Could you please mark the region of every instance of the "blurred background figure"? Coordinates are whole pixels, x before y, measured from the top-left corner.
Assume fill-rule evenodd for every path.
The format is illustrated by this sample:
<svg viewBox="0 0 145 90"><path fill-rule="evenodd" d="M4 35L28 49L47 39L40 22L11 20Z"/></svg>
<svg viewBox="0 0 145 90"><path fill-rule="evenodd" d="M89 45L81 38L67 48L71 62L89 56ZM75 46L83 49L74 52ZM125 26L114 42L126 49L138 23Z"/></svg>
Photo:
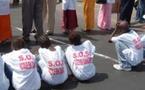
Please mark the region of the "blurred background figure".
<svg viewBox="0 0 145 90"><path fill-rule="evenodd" d="M43 33L43 26L42 13L43 1L41 0L22 0L22 17L23 33L23 38L25 41L26 42L30 42L30 38L29 37L32 30L33 21L34 21L34 25L35 25L37 31L35 37L36 41L38 40L39 36L41 36Z"/></svg>
<svg viewBox="0 0 145 90"><path fill-rule="evenodd" d="M0 0L0 43L2 43L12 38L11 24L10 21L10 0Z"/></svg>
<svg viewBox="0 0 145 90"><path fill-rule="evenodd" d="M130 24L132 13L135 0L121 0L121 4L120 13L120 20L125 20Z"/></svg>
<svg viewBox="0 0 145 90"><path fill-rule="evenodd" d="M85 25L85 29L84 30L85 32L89 32L94 29L95 25L95 8L96 0L83 0L83 10Z"/></svg>
<svg viewBox="0 0 145 90"><path fill-rule="evenodd" d="M76 0L63 0L62 3L63 1L62 5L63 13L63 26L62 24L63 32L64 34L68 34L73 31L78 27L77 17L76 10Z"/></svg>
<svg viewBox="0 0 145 90"><path fill-rule="evenodd" d="M54 34L55 22L55 18L56 6L57 0L43 0L43 21L45 24L45 21L49 24L47 24L47 29L46 34L49 35L53 35ZM47 20L48 21L46 21L46 20Z"/></svg>
<svg viewBox="0 0 145 90"><path fill-rule="evenodd" d="M112 4L115 3L115 0L111 0L111 2L103 4L100 4L100 7L98 17L98 23L97 23L99 28L101 29L99 30L106 31L111 30L111 20L112 8Z"/></svg>
<svg viewBox="0 0 145 90"><path fill-rule="evenodd" d="M136 20L140 23L145 23L145 18L144 20L143 16L145 13L145 0L139 0L138 2L136 16Z"/></svg>

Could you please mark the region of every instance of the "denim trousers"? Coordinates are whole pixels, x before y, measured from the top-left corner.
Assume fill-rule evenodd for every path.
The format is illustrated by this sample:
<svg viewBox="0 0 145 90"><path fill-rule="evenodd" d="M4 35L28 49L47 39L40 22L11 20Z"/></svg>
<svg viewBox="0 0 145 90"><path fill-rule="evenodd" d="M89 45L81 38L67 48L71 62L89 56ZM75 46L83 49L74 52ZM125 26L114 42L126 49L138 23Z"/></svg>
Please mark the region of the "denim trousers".
<svg viewBox="0 0 145 90"><path fill-rule="evenodd" d="M139 3L137 7L136 18L136 20L140 20L140 21L144 20L143 16L145 13L145 0L139 0Z"/></svg>

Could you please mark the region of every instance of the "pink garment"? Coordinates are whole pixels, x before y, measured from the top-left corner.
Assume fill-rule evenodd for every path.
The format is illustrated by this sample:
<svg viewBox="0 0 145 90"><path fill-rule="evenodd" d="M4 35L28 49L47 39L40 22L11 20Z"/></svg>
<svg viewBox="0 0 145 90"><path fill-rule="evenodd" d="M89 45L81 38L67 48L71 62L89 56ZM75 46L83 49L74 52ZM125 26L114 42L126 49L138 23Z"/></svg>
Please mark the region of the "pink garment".
<svg viewBox="0 0 145 90"><path fill-rule="evenodd" d="M100 7L98 17L98 27L105 30L106 29L111 29L111 15L112 11L111 13L112 9L112 4L100 4Z"/></svg>

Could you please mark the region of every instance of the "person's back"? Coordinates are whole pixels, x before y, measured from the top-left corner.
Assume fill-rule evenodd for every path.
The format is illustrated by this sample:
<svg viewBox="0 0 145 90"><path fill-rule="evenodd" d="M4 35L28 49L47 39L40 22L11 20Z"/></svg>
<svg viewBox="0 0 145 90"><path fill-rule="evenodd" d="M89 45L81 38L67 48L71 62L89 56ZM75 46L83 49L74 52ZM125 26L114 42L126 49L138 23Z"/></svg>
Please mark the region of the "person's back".
<svg viewBox="0 0 145 90"><path fill-rule="evenodd" d="M49 39L50 38L45 37L45 41L44 39L42 40L41 41L41 48L39 48L39 60L40 58L39 63L38 61L40 67L42 71L42 79L49 84L54 85L62 84L63 83L67 80L68 76L66 65L64 57L64 53L61 48L60 46L52 47L50 43L51 43Z"/></svg>
<svg viewBox="0 0 145 90"><path fill-rule="evenodd" d="M72 33L69 37L70 41L72 45L73 43L73 45L68 46L65 53L67 60L68 63L72 72L77 79L82 80L87 80L93 77L96 73L96 69L93 63L93 59L95 51L95 48L89 40L84 42L85 43L80 44L82 43L79 41L78 42L75 40L80 40L81 39L76 37L81 37L75 33ZM74 39L76 42L77 43L73 42L73 41ZM70 39L71 38L72 36L72 39Z"/></svg>
<svg viewBox="0 0 145 90"><path fill-rule="evenodd" d="M0 81L1 79L0 84L0 90L8 90L9 86L9 81L6 77L4 71L4 63L0 55Z"/></svg>
<svg viewBox="0 0 145 90"><path fill-rule="evenodd" d="M36 61L35 60L35 56L27 49L23 48L24 41L21 39L17 39L13 41L13 44L12 44L15 49L11 52L4 55L2 57L4 61L8 66L12 72L12 79L13 85L16 90L37 90L39 89L41 84L40 79L40 77L37 71Z"/></svg>

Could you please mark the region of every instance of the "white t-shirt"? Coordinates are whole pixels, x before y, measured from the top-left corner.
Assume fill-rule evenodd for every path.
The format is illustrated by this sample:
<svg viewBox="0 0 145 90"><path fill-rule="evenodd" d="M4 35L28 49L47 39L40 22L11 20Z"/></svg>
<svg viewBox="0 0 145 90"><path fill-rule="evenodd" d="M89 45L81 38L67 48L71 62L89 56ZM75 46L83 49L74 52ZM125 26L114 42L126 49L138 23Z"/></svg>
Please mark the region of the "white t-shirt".
<svg viewBox="0 0 145 90"><path fill-rule="evenodd" d="M0 15L6 15L10 14L10 0L0 0Z"/></svg>
<svg viewBox="0 0 145 90"><path fill-rule="evenodd" d="M134 31L132 29L130 32L122 34L122 35L114 37L112 37L112 41L115 42L120 41L124 43L124 44L129 48L122 51L130 64L135 65L139 64L143 59L143 47L140 36Z"/></svg>
<svg viewBox="0 0 145 90"><path fill-rule="evenodd" d="M9 53L2 56L2 58L7 65L9 66L12 71L13 77L12 75L13 86L14 86L16 90L38 90L40 87L41 86L40 77L37 71L36 61L35 60L35 56L27 49L22 49L18 50L15 50Z"/></svg>
<svg viewBox="0 0 145 90"><path fill-rule="evenodd" d="M38 63L42 71L42 76L43 80L45 80L48 84L55 85L61 84L65 82L68 77L68 75L64 57L64 53L61 48L60 46L56 46L55 49L57 50L53 51L52 51L48 49L44 48L40 48L39 51L39 57L40 61Z"/></svg>
<svg viewBox="0 0 145 90"><path fill-rule="evenodd" d="M76 0L62 0L62 9L65 10L76 10Z"/></svg>
<svg viewBox="0 0 145 90"><path fill-rule="evenodd" d="M65 53L67 60L68 63L70 67L72 72L75 76L77 79L82 80L87 80L93 77L96 73L96 69L93 63L93 59L95 51L95 46L88 40L86 41L80 45L76 46L72 45L68 46Z"/></svg>
<svg viewBox="0 0 145 90"><path fill-rule="evenodd" d="M9 86L9 81L5 75L4 70L4 63L0 55L0 90L8 90Z"/></svg>

